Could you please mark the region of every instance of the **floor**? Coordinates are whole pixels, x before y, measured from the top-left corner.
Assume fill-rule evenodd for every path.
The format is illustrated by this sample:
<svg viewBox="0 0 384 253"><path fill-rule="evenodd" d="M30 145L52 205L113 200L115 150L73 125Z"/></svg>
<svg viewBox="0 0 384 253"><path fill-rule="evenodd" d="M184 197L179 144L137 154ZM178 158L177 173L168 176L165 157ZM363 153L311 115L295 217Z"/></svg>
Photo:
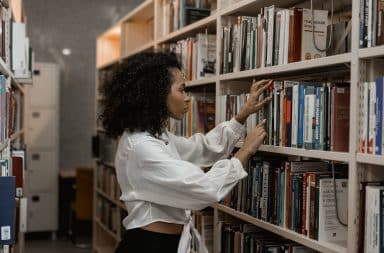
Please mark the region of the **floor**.
<svg viewBox="0 0 384 253"><path fill-rule="evenodd" d="M60 238L52 239L52 235L42 235L37 236L29 237L25 239L25 253L91 253L91 247L85 248L76 247L71 241L66 238ZM80 240L80 244L81 243L90 245L91 241L89 238L84 238ZM83 245L78 245L81 246Z"/></svg>

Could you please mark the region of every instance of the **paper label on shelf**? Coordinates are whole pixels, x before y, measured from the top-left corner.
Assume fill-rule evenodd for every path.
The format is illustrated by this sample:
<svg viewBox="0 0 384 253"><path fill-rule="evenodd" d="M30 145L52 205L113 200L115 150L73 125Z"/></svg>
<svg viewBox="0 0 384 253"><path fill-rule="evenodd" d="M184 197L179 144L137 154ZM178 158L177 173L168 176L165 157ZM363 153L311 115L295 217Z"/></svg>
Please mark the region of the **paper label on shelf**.
<svg viewBox="0 0 384 253"><path fill-rule="evenodd" d="M10 240L11 238L11 227L9 226L2 226L1 229L1 240L3 241Z"/></svg>

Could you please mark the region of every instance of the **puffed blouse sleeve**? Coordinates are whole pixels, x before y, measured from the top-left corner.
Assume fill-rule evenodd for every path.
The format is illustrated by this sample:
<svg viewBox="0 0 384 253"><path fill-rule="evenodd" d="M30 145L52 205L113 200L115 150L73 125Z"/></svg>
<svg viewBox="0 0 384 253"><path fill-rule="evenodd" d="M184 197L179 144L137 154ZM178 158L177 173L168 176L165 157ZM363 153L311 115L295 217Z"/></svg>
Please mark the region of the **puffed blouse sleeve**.
<svg viewBox="0 0 384 253"><path fill-rule="evenodd" d="M228 156L233 150L236 144L245 134L245 127L234 119L229 120L231 121L226 121L219 124L205 135L198 133L193 135L189 138L187 138L168 133L170 141L173 142L182 160L191 162L201 167L210 167L215 162Z"/></svg>
<svg viewBox="0 0 384 253"><path fill-rule="evenodd" d="M129 176L133 186L133 193L137 199L178 208L195 210L199 210L208 206L213 203L218 201L225 197L236 184L241 179L248 175L243 168L241 162L236 158L220 160L213 164L212 168L206 173L193 163L175 158L164 143L154 138L149 138L135 145L134 152L139 166L132 171Z"/></svg>

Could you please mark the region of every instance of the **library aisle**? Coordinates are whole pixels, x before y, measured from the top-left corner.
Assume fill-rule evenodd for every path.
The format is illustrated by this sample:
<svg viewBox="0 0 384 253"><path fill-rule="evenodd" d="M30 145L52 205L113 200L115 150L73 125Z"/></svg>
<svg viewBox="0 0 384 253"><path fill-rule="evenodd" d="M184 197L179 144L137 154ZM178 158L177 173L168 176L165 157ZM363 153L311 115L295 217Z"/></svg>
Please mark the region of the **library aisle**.
<svg viewBox="0 0 384 253"><path fill-rule="evenodd" d="M126 233L126 228L151 224L147 228L183 235L180 245L190 247L177 253L268 253L374 253L384 252L384 0L84 0L80 1L36 0L0 0L0 253L43 253L47 252L114 253ZM147 115L151 103L161 99L154 95L169 94L165 91L141 97L148 83L155 83L156 88L165 80L183 80L179 91L189 99L182 116L175 116L167 103L163 111L160 104L152 111L168 113L157 129L168 138L155 134L153 117L146 137L166 148L167 159L142 165L152 154L147 151L139 153L131 142L131 124L143 130L143 125L134 125ZM171 77L141 82L157 74L158 62L140 65L134 59L143 52L177 59L182 73L164 70ZM205 161L196 166L193 150L208 146L218 151L224 144L235 148L222 155L223 170L228 169L227 177L209 177L220 170L217 164ZM249 155L247 138L264 119L266 136L255 154ZM126 110L118 110L120 131L112 131L106 115L117 104ZM270 102L245 118L243 109L256 97L259 102L270 97ZM271 81L255 96L255 83L267 79ZM245 174L243 170L233 177L231 173L241 164L248 176L237 181L233 179ZM136 203L143 210L141 219L129 219L137 215ZM138 86L139 93L132 97L133 88L127 89L129 85ZM196 160L210 155L208 147ZM222 178L226 183L221 187L214 181ZM198 209L187 201L200 201ZM152 73L141 74L148 64ZM230 129L234 136L219 135ZM184 179L194 171L194 181ZM131 162L141 154L144 158L136 163ZM118 86L126 77L128 85ZM196 145L196 139L205 141L203 145ZM178 202L166 199L172 195ZM186 240L191 231L191 244ZM163 161L167 166L156 168ZM146 179L145 184L134 184ZM158 170L147 171L152 166ZM212 130L208 137L201 137ZM180 180L172 180L176 174ZM190 181L198 183L192 187Z"/></svg>

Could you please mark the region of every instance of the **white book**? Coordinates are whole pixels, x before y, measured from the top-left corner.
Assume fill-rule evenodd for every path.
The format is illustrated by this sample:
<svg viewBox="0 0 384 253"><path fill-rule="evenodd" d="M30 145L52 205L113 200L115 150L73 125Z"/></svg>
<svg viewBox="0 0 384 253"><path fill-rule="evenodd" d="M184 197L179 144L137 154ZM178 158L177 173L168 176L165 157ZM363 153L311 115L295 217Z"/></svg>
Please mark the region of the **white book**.
<svg viewBox="0 0 384 253"><path fill-rule="evenodd" d="M267 33L267 51L266 66L272 66L273 64L274 43L274 38L275 14L275 6L273 5L268 7L267 8Z"/></svg>
<svg viewBox="0 0 384 253"><path fill-rule="evenodd" d="M369 83L369 116L368 143L368 153L370 154L374 154L375 152L375 147L376 119L376 84L374 81Z"/></svg>
<svg viewBox="0 0 384 253"><path fill-rule="evenodd" d="M268 13L266 7L264 9L264 16L263 20L264 24L262 24L262 47L261 51L262 51L261 63L261 67L265 67L266 65L267 47L267 37L266 22L268 21L267 16L268 18Z"/></svg>
<svg viewBox="0 0 384 253"><path fill-rule="evenodd" d="M280 18L281 22L280 23L280 27L279 31L280 33L279 37L280 39L279 46L278 65L280 65L284 64L284 57L285 39L285 33L286 27L285 29L286 21L286 17L285 19L286 11L284 10L279 10L276 15L281 17Z"/></svg>
<svg viewBox="0 0 384 253"><path fill-rule="evenodd" d="M292 120L291 125L292 123L291 132L291 146L293 147L297 147L298 128L298 124L299 98L299 83L297 82L295 82L293 86L292 93Z"/></svg>
<svg viewBox="0 0 384 253"><path fill-rule="evenodd" d="M240 28L239 24L234 24L232 27L232 40L233 46L232 46L234 50L233 55L234 53L233 62L233 72L238 72L240 71L240 67L241 49L240 36L241 36L240 32ZM231 49L228 50L231 51Z"/></svg>
<svg viewBox="0 0 384 253"><path fill-rule="evenodd" d="M285 11L285 30L284 47L284 53L283 64L288 64L288 60L289 42L289 37L290 19L290 13L294 11L291 11L293 10L287 9Z"/></svg>
<svg viewBox="0 0 384 253"><path fill-rule="evenodd" d="M361 123L360 124L360 142L359 149L361 153L367 153L367 146L368 148L367 142L368 124L369 126L368 120L369 120L368 116L369 104L368 105L369 99L369 84L368 82L364 82L361 86L361 91L360 91L362 95L361 99L362 105L360 109L361 110L360 119Z"/></svg>
<svg viewBox="0 0 384 253"><path fill-rule="evenodd" d="M12 70L16 72L21 72L27 68L27 61L25 52L26 36L26 27L24 23L15 23L15 21L12 25Z"/></svg>
<svg viewBox="0 0 384 253"><path fill-rule="evenodd" d="M334 187L332 178L324 178L319 180L319 216L318 239L320 241L331 242L340 244L345 245L347 244L347 228L338 222L336 211L336 205L334 195ZM337 212L341 221L346 224L348 221L347 209L348 205L348 179L336 179L336 199L338 208Z"/></svg>
<svg viewBox="0 0 384 253"><path fill-rule="evenodd" d="M381 192L384 190L384 186L366 186L366 190L365 221L366 224L365 229L365 240L364 242L365 252L376 253L380 253L380 233L381 235L380 226L380 220L382 219L380 210L380 206Z"/></svg>
<svg viewBox="0 0 384 253"><path fill-rule="evenodd" d="M303 123L304 137L303 139L304 143L304 147L307 149L312 149L313 147L313 120L315 116L315 106L316 96L314 90L316 89L312 86L307 86L305 90L304 105L304 125Z"/></svg>
<svg viewBox="0 0 384 253"><path fill-rule="evenodd" d="M318 51L315 46L313 41L312 26L312 13L310 9L303 9L302 41L301 60L308 60L323 57L325 56L325 52ZM328 10L314 10L314 22L315 40L316 44L320 49L324 49L326 46L327 33L328 17Z"/></svg>
<svg viewBox="0 0 384 253"><path fill-rule="evenodd" d="M27 226L27 198L25 197L21 198L20 199L20 211L19 216L20 214L19 225L19 231L22 232L26 232Z"/></svg>

